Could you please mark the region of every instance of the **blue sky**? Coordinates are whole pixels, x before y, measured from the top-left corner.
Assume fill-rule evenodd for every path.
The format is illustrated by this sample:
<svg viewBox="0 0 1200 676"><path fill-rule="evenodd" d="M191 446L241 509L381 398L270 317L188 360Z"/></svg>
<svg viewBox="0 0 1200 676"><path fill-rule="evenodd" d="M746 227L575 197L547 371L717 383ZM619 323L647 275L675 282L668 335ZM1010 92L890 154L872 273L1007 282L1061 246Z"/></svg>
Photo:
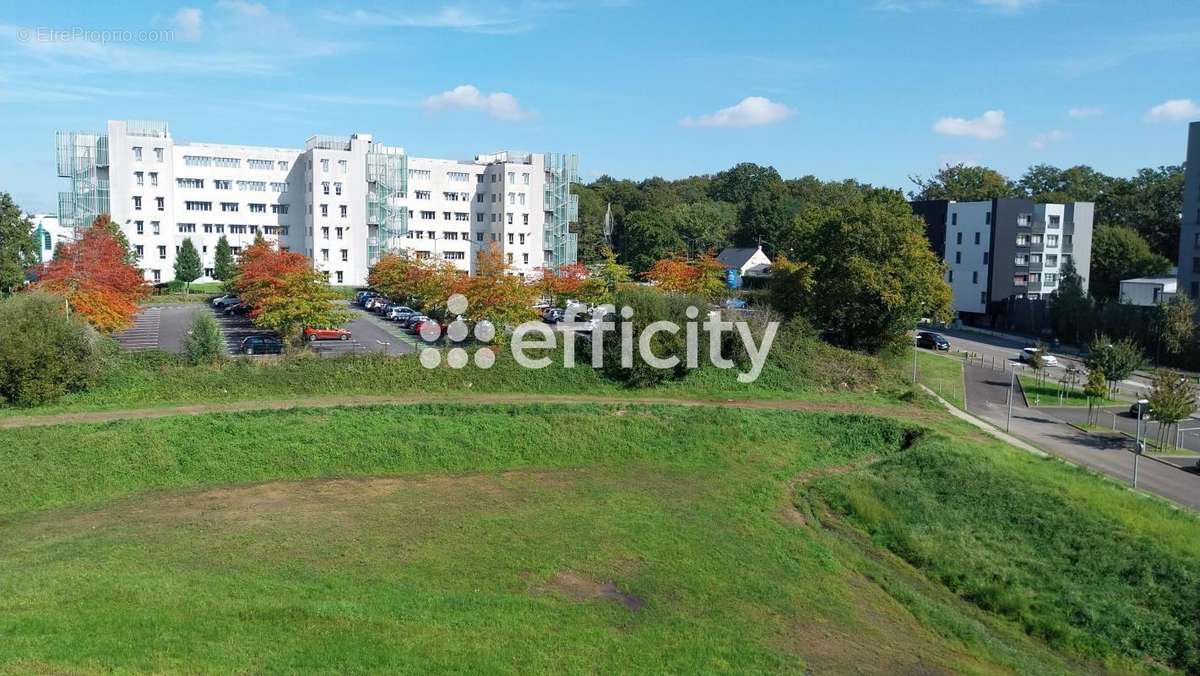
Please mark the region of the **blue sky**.
<svg viewBox="0 0 1200 676"><path fill-rule="evenodd" d="M502 148L578 152L583 177L674 177L718 171L742 160L774 165L785 176L847 177L907 189L910 173L929 174L948 161L987 164L1016 177L1031 163L1088 164L1114 175L1184 159L1187 121L1200 119L1200 3L1184 0L1113 2L1074 0L810 0L747 2L620 0L525 0L310 3L290 0L10 4L0 11L0 123L7 133L0 151L0 186L28 210L52 210L65 181L53 175L53 133L55 129L100 130L107 119L164 119L178 140L299 147L309 135L367 131L418 156L465 157ZM165 41L142 31L171 31ZM109 36L86 31L130 31Z"/></svg>

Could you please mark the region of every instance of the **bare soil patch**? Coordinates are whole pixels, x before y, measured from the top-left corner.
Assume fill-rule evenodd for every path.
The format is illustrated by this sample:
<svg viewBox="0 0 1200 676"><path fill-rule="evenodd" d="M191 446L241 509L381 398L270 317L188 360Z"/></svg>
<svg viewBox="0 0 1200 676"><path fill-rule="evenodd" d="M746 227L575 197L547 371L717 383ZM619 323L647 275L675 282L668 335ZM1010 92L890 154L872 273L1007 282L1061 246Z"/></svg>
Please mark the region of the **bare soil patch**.
<svg viewBox="0 0 1200 676"><path fill-rule="evenodd" d="M615 602L632 611L638 611L646 605L646 601L641 597L622 591L612 581L600 582L573 571L560 571L554 575L548 583L541 587L541 591L559 594L580 602L599 600Z"/></svg>

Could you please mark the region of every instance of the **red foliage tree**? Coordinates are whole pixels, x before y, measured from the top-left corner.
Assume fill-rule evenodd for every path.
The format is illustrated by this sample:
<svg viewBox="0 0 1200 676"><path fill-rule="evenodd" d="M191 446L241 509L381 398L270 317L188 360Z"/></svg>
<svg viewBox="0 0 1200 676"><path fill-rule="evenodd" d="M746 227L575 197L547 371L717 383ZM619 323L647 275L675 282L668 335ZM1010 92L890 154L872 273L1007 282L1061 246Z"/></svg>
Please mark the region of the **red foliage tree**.
<svg viewBox="0 0 1200 676"><path fill-rule="evenodd" d="M129 263L127 246L114 232L107 215L102 215L74 241L61 244L58 252L52 260L40 267L37 288L63 296L71 310L78 313L100 332L109 333L131 326L138 309L138 301L150 293L140 270Z"/></svg>

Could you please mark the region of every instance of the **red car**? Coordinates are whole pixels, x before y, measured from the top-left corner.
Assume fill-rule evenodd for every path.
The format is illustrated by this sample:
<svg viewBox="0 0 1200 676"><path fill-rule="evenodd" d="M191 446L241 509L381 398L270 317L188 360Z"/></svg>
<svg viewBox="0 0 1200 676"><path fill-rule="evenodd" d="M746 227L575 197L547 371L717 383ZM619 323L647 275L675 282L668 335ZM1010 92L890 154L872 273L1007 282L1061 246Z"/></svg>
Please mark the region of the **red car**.
<svg viewBox="0 0 1200 676"><path fill-rule="evenodd" d="M445 327L435 320L428 318L426 318L415 323L412 327L412 331L419 336L421 335L422 328L427 324L437 328L439 338Z"/></svg>
<svg viewBox="0 0 1200 676"><path fill-rule="evenodd" d="M349 340L352 335L350 331L342 328L323 328L309 327L304 330L305 339L310 341L323 340Z"/></svg>

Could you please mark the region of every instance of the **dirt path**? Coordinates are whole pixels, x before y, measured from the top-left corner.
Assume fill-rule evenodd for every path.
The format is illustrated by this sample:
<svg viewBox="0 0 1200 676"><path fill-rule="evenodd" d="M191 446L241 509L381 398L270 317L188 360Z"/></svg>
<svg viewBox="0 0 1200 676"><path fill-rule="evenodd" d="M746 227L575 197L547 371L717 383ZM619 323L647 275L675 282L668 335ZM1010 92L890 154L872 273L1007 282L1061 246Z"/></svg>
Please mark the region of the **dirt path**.
<svg viewBox="0 0 1200 676"><path fill-rule="evenodd" d="M201 404L134 409L78 412L0 418L0 429L6 429L82 423L96 423L187 415L352 406L439 404L503 405L511 404L524 405L536 404L563 405L577 404L652 405L777 410L835 413L854 413L892 417L920 418L921 410L902 407L877 406L843 402L761 399L753 400L618 396L524 394L515 393L482 394L378 395L339 395L286 399Z"/></svg>

